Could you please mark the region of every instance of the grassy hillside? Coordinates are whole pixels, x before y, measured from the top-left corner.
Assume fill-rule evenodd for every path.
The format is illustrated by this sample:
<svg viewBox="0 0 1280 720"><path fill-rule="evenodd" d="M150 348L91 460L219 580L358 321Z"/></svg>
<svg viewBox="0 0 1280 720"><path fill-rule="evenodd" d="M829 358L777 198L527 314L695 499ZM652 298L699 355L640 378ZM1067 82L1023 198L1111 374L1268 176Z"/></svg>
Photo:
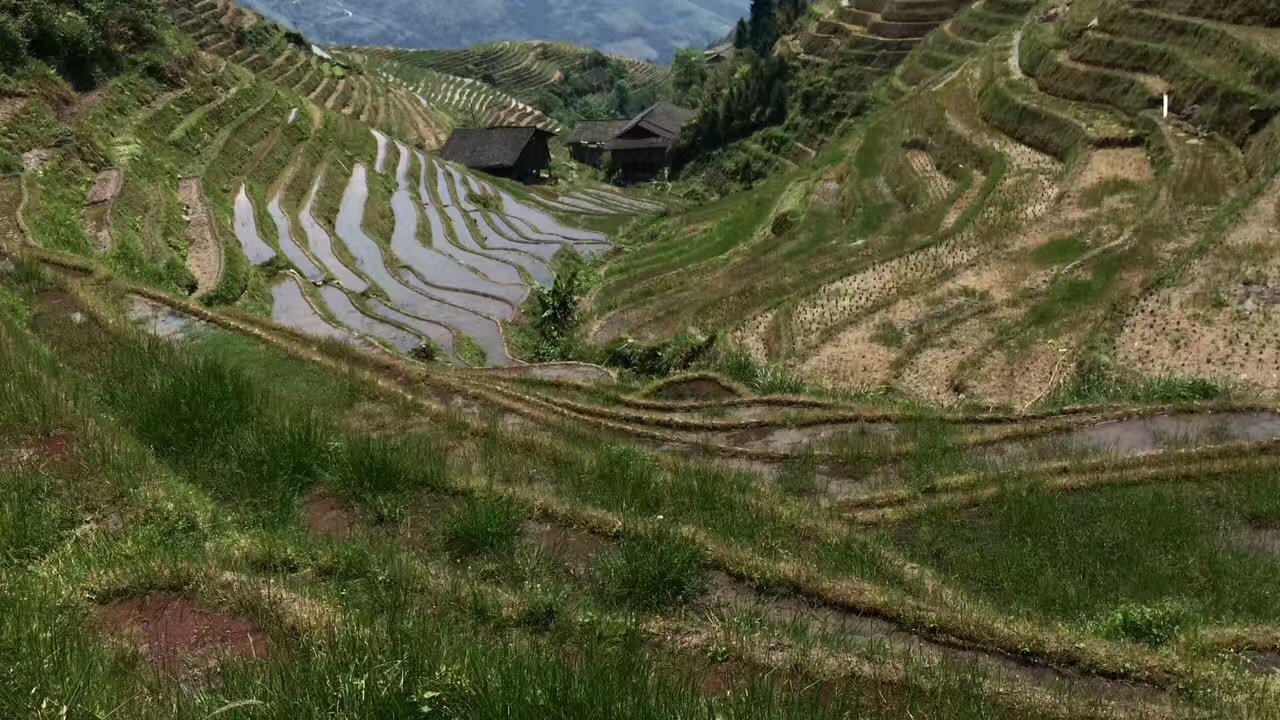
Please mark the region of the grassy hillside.
<svg viewBox="0 0 1280 720"><path fill-rule="evenodd" d="M602 343L628 334L650 341L711 332L813 385L890 392L918 401L1030 407L1051 402L1142 396L1154 390L1187 397L1277 391L1270 246L1264 239L1276 217L1277 119L1275 31L1265 26L1222 23L1218 11L1150 2L1143 10L1104 0L1055 9L1055 3L999 2L968 9L929 35L880 85L880 108L802 168L709 207L663 220L633 234L627 251L609 264L592 296L592 333ZM1162 116L1162 96L1170 95L1170 116ZM1244 4L1237 21L1253 18Z"/></svg>
<svg viewBox="0 0 1280 720"><path fill-rule="evenodd" d="M415 85L433 77L452 76L467 78L487 84L545 112L567 127L580 119L608 119L632 116L659 99L667 99L670 93L671 70L647 62L608 56L566 43L518 42L507 41L457 50L424 50L377 49L367 52L372 64Z"/></svg>
<svg viewBox="0 0 1280 720"><path fill-rule="evenodd" d="M1280 128L1268 91L1277 77L1275 29L1248 16L1196 15L1198 6L1077 0L1070 7L991 0L933 32L980 24L992 37L960 45L931 34L871 88L875 101L808 158L741 193L693 206L674 201L683 187L613 190L578 176L532 190L449 165L431 150L451 114L352 52L333 54L228 3L202 0L154 16L154 41L102 64L77 88L48 55L29 51L6 67L0 93L0 569L0 717L237 720L354 717L939 719L1278 718L1280 409L1274 396L1274 263ZM521 352L599 361L523 364Z"/></svg>

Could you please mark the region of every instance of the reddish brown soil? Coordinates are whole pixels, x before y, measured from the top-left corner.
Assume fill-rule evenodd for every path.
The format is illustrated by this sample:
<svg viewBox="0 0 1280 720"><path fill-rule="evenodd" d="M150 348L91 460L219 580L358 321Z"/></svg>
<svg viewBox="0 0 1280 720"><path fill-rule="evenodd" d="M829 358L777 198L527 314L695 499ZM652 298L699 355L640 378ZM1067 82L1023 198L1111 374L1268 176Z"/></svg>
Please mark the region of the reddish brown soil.
<svg viewBox="0 0 1280 720"><path fill-rule="evenodd" d="M177 596L149 596L118 601L102 608L96 615L96 624L108 633L126 639L155 667L165 674L182 674L209 668L221 657L264 659L270 654L266 634L244 618L206 610L190 599Z"/></svg>
<svg viewBox="0 0 1280 720"><path fill-rule="evenodd" d="M74 435L57 430L53 435L39 440L36 444L36 454L42 458L59 462L63 462L72 454L76 445Z"/></svg>
<svg viewBox="0 0 1280 720"><path fill-rule="evenodd" d="M58 430L46 436L23 441L16 447L0 451L0 470L25 465L44 466L50 463L59 464L67 463L79 445L74 434L62 430Z"/></svg>
<svg viewBox="0 0 1280 720"><path fill-rule="evenodd" d="M338 540L345 540L351 536L357 523L356 514L346 502L322 490L316 490L305 499L303 510L306 525L312 532Z"/></svg>

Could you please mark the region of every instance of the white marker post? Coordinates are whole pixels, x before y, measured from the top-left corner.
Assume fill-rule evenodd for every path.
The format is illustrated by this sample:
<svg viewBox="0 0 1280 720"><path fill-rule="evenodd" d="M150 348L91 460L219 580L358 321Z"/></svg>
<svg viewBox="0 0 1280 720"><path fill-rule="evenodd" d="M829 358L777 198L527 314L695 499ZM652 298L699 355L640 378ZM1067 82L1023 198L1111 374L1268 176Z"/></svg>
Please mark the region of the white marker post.
<svg viewBox="0 0 1280 720"><path fill-rule="evenodd" d="M1170 100L1169 96L1166 92L1163 96L1163 116L1166 120L1169 116L1170 110Z"/></svg>

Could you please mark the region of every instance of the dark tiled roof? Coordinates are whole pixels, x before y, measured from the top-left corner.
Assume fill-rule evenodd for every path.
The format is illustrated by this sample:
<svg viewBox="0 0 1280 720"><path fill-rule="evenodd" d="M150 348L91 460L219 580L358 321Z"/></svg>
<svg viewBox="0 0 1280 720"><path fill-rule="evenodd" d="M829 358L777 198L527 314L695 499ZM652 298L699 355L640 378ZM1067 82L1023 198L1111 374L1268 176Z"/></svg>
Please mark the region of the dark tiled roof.
<svg viewBox="0 0 1280 720"><path fill-rule="evenodd" d="M662 137L673 139L678 137L683 127L697 115L696 111L663 101L652 106L643 112L616 134L623 135L636 128L642 128Z"/></svg>
<svg viewBox="0 0 1280 720"><path fill-rule="evenodd" d="M617 133L629 124L629 120L608 120L606 121L582 121L577 123L567 141L569 143L575 143L602 144L614 137Z"/></svg>
<svg viewBox="0 0 1280 720"><path fill-rule="evenodd" d="M704 60L711 61L717 59L732 59L735 54L736 47L731 43L720 45L704 51Z"/></svg>
<svg viewBox="0 0 1280 720"><path fill-rule="evenodd" d="M441 156L446 160L459 163L471 168L509 168L514 166L527 146L540 134L548 136L552 134L535 127L494 127L490 128L467 128L455 129L441 151Z"/></svg>

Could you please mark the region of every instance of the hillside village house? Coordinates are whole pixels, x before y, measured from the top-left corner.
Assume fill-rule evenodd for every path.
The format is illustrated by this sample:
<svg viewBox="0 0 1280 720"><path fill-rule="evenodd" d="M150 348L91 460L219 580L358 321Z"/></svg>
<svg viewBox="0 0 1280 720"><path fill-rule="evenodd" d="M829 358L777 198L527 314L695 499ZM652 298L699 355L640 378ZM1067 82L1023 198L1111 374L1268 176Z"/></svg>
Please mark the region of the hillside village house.
<svg viewBox="0 0 1280 720"><path fill-rule="evenodd" d="M445 160L458 163L471 169L524 182L536 181L544 175L550 175L551 158L548 142L554 134L538 127L516 127L464 128L455 129L440 152Z"/></svg>
<svg viewBox="0 0 1280 720"><path fill-rule="evenodd" d="M660 101L629 121L603 121L579 123L568 141L571 155L575 160L597 167L607 167L621 179L628 182L651 179L662 175L670 167L671 153L684 127L696 116L696 111Z"/></svg>
<svg viewBox="0 0 1280 720"><path fill-rule="evenodd" d="M599 168L603 167L605 162L604 146L610 140L631 121L625 120L608 120L606 121L582 121L576 124L567 142L572 159L577 162Z"/></svg>
<svg viewBox="0 0 1280 720"><path fill-rule="evenodd" d="M703 58L706 65L710 67L715 67L733 60L736 54L736 47L731 43L726 43L704 51Z"/></svg>

